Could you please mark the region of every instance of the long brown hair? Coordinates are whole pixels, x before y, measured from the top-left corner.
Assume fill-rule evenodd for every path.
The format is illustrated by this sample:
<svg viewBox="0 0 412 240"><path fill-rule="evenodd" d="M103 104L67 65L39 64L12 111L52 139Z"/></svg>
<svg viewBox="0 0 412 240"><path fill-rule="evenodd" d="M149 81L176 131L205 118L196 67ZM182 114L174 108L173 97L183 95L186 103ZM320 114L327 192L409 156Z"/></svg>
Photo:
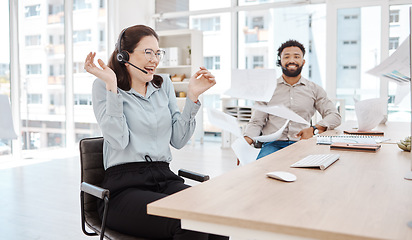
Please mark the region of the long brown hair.
<svg viewBox="0 0 412 240"><path fill-rule="evenodd" d="M123 35L117 44L120 44L121 48L120 51L124 50L132 54L134 50L143 37L150 36L154 36L159 42L159 38L156 32L151 28L147 26L143 25L134 25L136 26L129 27L125 29ZM118 48L116 47L111 56L108 62L108 66L114 71L117 77L117 83L119 88L123 90L127 91L131 89L131 78L129 73L126 68L125 64L119 62L116 57L118 53ZM155 74L151 82L155 88L160 88L163 82L163 78Z"/></svg>

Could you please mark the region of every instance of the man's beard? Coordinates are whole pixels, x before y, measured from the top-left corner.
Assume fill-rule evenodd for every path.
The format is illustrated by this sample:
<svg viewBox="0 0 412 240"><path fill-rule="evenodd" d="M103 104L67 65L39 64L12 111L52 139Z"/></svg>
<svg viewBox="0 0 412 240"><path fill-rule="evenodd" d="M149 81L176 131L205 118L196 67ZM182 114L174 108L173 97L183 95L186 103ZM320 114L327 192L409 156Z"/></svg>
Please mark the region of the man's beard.
<svg viewBox="0 0 412 240"><path fill-rule="evenodd" d="M282 70L283 74L284 74L289 77L295 77L299 75L301 73L303 66L299 66L296 64L293 64L294 66L295 65L297 66L297 69L293 71L289 71L287 68L287 66L288 66L292 64L288 64L285 69L285 67L282 67Z"/></svg>

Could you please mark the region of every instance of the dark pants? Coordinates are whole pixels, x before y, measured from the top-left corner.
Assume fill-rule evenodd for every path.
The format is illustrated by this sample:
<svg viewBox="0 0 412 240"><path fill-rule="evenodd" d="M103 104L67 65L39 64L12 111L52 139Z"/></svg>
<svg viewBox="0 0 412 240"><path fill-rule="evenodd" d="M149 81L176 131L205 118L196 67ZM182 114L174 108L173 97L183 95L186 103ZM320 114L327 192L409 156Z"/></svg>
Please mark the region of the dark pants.
<svg viewBox="0 0 412 240"><path fill-rule="evenodd" d="M180 220L156 216L147 214L147 204L189 187L185 184L183 179L172 172L169 168L169 164L164 162L140 162L138 163L130 163L111 167L106 170L102 187L110 190L110 196L109 207L106 226L114 230L134 236L155 239L191 240L224 239L230 238L181 229L181 225ZM104 205L103 201L99 201L98 206L100 216L102 219Z"/></svg>
<svg viewBox="0 0 412 240"><path fill-rule="evenodd" d="M258 155L257 158L258 159L262 158L268 155L286 147L296 142L297 141L272 141L274 142L269 142L263 143L261 150Z"/></svg>

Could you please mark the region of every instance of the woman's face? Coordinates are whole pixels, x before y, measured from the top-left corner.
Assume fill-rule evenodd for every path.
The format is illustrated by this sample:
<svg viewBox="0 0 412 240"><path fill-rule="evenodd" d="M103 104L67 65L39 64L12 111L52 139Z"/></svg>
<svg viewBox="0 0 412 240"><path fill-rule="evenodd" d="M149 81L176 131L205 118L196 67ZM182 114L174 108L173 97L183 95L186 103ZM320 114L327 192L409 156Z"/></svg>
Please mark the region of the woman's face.
<svg viewBox="0 0 412 240"><path fill-rule="evenodd" d="M148 82L152 80L156 69L159 63L159 60L156 53L160 50L157 39L153 36L144 36L141 40L137 45L133 52L130 56L129 62L134 65L146 71L147 74L136 68L126 63L129 72L132 79L132 81L136 79L144 82Z"/></svg>

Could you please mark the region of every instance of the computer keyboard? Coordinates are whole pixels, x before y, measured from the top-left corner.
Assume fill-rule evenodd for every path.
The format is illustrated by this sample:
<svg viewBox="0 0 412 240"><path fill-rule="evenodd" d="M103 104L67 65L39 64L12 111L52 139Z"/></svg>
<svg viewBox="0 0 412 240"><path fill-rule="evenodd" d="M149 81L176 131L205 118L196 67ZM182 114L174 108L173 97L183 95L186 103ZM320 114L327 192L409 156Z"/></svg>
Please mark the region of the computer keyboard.
<svg viewBox="0 0 412 240"><path fill-rule="evenodd" d="M306 157L291 165L290 167L301 168L309 167L310 168L315 168L319 167L322 170L324 170L340 158L340 154L318 154L314 155L309 155Z"/></svg>

